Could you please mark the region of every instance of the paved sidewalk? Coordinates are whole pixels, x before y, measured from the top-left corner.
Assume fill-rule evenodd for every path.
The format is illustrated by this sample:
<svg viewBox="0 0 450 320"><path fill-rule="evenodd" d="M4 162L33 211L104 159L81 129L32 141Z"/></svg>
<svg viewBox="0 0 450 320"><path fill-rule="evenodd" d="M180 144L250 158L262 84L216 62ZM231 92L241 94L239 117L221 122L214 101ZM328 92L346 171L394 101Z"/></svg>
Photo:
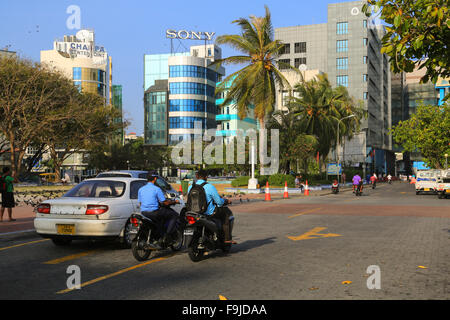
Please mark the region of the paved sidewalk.
<svg viewBox="0 0 450 320"><path fill-rule="evenodd" d="M6 208L3 217L3 222L0 222L0 235L9 233L14 232L26 231L34 229L34 225L33 221L36 215L33 211L33 207L26 205L24 206L20 206L13 208L12 215L15 220L10 223L7 210Z"/></svg>

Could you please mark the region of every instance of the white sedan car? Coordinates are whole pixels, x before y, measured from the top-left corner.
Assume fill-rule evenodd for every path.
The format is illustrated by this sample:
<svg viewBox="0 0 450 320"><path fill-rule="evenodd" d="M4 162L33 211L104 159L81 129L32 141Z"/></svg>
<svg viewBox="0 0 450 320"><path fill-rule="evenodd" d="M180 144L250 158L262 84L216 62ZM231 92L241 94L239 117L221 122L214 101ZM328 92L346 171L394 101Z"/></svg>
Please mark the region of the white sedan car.
<svg viewBox="0 0 450 320"><path fill-rule="evenodd" d="M60 198L44 201L37 207L34 225L37 233L43 237L52 239L56 245L65 245L76 239L94 239L117 238L126 246L131 246L129 217L134 213L139 213L138 190L148 182L144 179L132 178L96 178L85 180L76 186ZM185 205L181 199L179 204L172 207L179 214ZM166 197L170 198L175 196L166 193Z"/></svg>

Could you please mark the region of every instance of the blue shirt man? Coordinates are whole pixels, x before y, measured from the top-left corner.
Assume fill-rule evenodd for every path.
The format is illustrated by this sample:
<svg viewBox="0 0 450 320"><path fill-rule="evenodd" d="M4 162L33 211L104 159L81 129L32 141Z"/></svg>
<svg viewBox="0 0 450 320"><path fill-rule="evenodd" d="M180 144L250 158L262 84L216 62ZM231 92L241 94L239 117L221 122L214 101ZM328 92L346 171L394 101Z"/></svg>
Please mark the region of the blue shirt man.
<svg viewBox="0 0 450 320"><path fill-rule="evenodd" d="M207 211L204 213L208 215L213 215L216 206L217 206L221 207L225 202L220 196L218 193L216 188L211 184L207 183L203 187L205 191L208 205ZM197 186L202 184L207 181L200 179L196 181ZM192 186L191 184L188 189L188 194L192 187Z"/></svg>
<svg viewBox="0 0 450 320"><path fill-rule="evenodd" d="M141 207L141 212L146 212L144 211L151 212L160 209L160 203L167 201L161 189L153 184L152 182L148 182L145 186L141 187L138 192L138 200L141 204L140 209Z"/></svg>

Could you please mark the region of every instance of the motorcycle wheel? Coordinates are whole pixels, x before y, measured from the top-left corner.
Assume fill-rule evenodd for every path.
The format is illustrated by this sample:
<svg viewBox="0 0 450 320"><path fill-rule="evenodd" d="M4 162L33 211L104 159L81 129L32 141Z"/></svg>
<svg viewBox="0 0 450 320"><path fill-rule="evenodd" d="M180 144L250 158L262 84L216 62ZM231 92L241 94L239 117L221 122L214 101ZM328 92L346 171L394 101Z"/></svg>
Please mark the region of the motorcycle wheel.
<svg viewBox="0 0 450 320"><path fill-rule="evenodd" d="M190 258L193 262L198 262L202 260L204 255L204 250L202 249L198 249L198 244L199 238L198 236L194 238L193 238L189 247L188 248L188 254Z"/></svg>
<svg viewBox="0 0 450 320"><path fill-rule="evenodd" d="M183 233L183 231L179 229L177 229L176 232L176 237L175 242L169 247L173 250L171 251L178 251L182 248L184 243L183 242L184 238Z"/></svg>
<svg viewBox="0 0 450 320"><path fill-rule="evenodd" d="M134 258L138 261L144 261L148 259L151 254L151 250L149 249L143 248L142 245L139 245L139 238L138 238L132 242L131 247Z"/></svg>

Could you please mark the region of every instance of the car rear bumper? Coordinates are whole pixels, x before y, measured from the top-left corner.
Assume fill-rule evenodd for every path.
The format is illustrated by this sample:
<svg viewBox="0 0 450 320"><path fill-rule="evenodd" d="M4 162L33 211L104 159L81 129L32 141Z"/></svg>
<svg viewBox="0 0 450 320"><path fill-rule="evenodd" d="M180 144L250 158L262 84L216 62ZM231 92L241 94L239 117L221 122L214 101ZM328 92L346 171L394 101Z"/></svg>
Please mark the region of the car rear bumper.
<svg viewBox="0 0 450 320"><path fill-rule="evenodd" d="M48 218L38 217L34 219L34 226L38 234L51 236L52 235L61 235L71 237L108 237L119 236L126 223L127 219L101 220L66 219ZM74 230L73 234L64 234L58 233L58 229L57 225L70 225L74 227Z"/></svg>

